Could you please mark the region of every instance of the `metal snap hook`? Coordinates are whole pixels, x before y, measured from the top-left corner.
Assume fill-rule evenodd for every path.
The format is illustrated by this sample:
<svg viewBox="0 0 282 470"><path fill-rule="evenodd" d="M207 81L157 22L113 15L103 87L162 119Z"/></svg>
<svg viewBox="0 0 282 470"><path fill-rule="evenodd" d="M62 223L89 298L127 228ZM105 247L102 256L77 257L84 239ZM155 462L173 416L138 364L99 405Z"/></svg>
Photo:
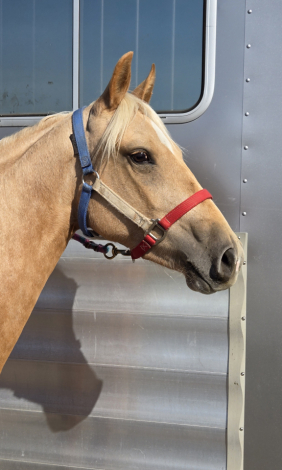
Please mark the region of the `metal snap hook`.
<svg viewBox="0 0 282 470"><path fill-rule="evenodd" d="M123 255L124 256L131 256L131 251L128 249L119 249L112 243L107 243L105 246L105 248L112 247L112 255L108 255L107 253L104 253L105 258L110 260L114 258L119 254Z"/></svg>
<svg viewBox="0 0 282 470"><path fill-rule="evenodd" d="M118 253L116 252L116 248L114 244L112 243L107 243L105 246L105 248L112 247L112 255L108 255L108 253L104 253L104 256L105 258L110 260L116 257Z"/></svg>

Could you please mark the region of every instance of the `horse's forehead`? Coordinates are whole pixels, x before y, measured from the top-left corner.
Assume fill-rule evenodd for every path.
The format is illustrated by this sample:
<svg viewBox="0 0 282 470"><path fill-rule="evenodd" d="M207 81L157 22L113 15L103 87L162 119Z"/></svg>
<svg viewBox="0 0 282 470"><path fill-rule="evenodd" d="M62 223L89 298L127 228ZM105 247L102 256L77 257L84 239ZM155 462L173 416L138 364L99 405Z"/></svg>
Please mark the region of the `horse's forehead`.
<svg viewBox="0 0 282 470"><path fill-rule="evenodd" d="M149 122L152 127L157 135L158 138L161 143L167 147L170 151L170 152L174 153L174 150L172 145L169 139L162 130L162 129L159 128L155 122L150 119L149 118Z"/></svg>

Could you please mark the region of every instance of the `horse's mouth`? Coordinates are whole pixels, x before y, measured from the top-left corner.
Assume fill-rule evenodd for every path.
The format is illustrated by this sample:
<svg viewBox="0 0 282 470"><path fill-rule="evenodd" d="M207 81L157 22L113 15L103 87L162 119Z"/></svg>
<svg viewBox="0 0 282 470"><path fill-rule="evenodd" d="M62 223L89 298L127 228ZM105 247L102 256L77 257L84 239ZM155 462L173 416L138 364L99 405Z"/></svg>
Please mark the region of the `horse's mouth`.
<svg viewBox="0 0 282 470"><path fill-rule="evenodd" d="M186 283L187 285L190 289L203 294L211 294L216 292L217 291L213 289L208 282L204 280L201 276L192 276L191 276L190 272L189 275L185 275Z"/></svg>
<svg viewBox="0 0 282 470"><path fill-rule="evenodd" d="M201 274L192 264L188 262L185 267L186 268L182 271L185 277L187 286L192 290L208 295L209 294L215 293L216 291L209 283Z"/></svg>

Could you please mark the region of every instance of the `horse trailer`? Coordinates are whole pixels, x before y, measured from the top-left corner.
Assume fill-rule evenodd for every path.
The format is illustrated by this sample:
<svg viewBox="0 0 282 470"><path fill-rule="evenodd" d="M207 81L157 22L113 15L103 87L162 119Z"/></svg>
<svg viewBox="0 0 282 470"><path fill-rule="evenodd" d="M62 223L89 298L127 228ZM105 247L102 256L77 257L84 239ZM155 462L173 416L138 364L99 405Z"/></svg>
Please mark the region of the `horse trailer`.
<svg viewBox="0 0 282 470"><path fill-rule="evenodd" d="M282 250L280 246L281 221L280 215L280 179L282 175L280 135L281 96L280 33L282 18L282 5L279 1L169 0L0 0L0 140L49 117L87 106L103 93L119 58L129 51L134 51L131 69L131 90L135 91L148 74L152 63L156 65L156 82L151 102L173 139L183 150L184 161L203 187L208 191L242 244L245 256L237 281L231 288L207 295L188 289L183 275L140 258L135 262L120 255L109 261L101 253L85 249L74 240L70 241L40 295L33 311L0 376L0 470L244 470L280 469L282 457L280 441L282 432L280 359L282 355L280 324ZM11 224L9 232L12 242L23 236L16 226ZM4 252L4 240L1 236L1 260ZM31 240L34 236L33 226L29 226ZM124 248L119 244L112 255ZM172 180L174 170L165 175Z"/></svg>

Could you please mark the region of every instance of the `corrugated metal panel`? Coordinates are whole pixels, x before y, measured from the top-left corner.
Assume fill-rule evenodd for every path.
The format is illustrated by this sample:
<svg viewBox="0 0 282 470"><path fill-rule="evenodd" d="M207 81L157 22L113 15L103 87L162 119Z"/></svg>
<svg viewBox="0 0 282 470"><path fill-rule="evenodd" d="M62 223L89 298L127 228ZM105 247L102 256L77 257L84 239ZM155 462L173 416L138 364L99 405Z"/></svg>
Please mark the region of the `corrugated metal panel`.
<svg viewBox="0 0 282 470"><path fill-rule="evenodd" d="M22 335L0 377L0 468L7 468L5 459L12 460L17 470L17 461L36 462L37 468L44 469L44 465L105 469L204 469L217 470L226 468L226 433L228 330L228 291L205 297L188 289L182 276L141 260L134 264L128 260L107 261L96 255L86 258L90 253L72 241L50 278Z"/></svg>
<svg viewBox="0 0 282 470"><path fill-rule="evenodd" d="M225 431L220 429L192 427L150 422L96 418L91 417L66 432L55 432L68 427L69 423L73 418L67 415L53 414L45 416L41 413L22 411L15 411L0 410L0 427L1 439L0 443L1 457L7 459L22 459L59 465L58 464L99 469L154 469L158 470L175 469L202 469L217 470L225 468ZM50 425L54 429L53 433L46 424L46 419L51 421Z"/></svg>

